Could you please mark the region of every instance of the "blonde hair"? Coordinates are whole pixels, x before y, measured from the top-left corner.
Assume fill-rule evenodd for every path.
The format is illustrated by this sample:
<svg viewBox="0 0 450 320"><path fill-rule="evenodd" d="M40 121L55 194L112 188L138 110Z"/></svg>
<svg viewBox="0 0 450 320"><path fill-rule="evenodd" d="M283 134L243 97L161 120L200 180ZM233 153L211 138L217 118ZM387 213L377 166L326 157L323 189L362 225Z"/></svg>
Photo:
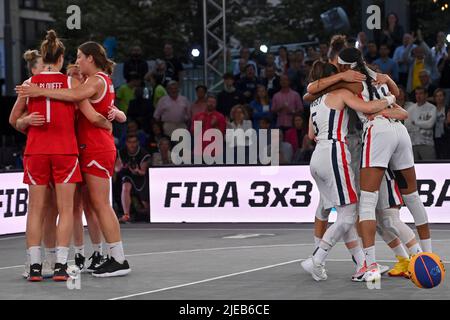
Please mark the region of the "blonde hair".
<svg viewBox="0 0 450 320"><path fill-rule="evenodd" d="M27 50L23 55L24 60L27 62L27 67L30 74L31 74L32 69L35 68L39 58L43 58L42 57L38 50Z"/></svg>

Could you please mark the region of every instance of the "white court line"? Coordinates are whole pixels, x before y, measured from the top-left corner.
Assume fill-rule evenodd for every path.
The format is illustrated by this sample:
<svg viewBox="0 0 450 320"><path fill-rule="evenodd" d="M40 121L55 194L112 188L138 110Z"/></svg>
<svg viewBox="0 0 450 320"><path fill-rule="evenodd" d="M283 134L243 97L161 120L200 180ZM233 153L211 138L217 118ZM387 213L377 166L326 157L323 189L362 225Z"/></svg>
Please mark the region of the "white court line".
<svg viewBox="0 0 450 320"><path fill-rule="evenodd" d="M235 276L249 273L259 271L273 268L299 262L304 259L298 259L294 260L277 264L267 266L254 269L248 270L216 277L193 282L165 288L144 292L129 295L115 298L107 299L110 300L118 300L125 299L138 296L160 292L181 288L194 285L203 283L210 282Z"/></svg>

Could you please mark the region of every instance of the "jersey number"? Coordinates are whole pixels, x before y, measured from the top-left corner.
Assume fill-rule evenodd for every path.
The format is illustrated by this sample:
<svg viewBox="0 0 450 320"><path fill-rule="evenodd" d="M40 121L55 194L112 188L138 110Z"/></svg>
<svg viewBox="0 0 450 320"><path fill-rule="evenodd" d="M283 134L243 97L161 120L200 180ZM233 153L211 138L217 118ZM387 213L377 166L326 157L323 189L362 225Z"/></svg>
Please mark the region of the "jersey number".
<svg viewBox="0 0 450 320"><path fill-rule="evenodd" d="M319 133L319 129L318 127L315 119L317 115L316 111L315 113L312 113L312 121L314 128L315 134L317 137Z"/></svg>
<svg viewBox="0 0 450 320"><path fill-rule="evenodd" d="M51 109L50 105L51 103L50 98L46 98L46 122L49 123L50 123L51 115Z"/></svg>

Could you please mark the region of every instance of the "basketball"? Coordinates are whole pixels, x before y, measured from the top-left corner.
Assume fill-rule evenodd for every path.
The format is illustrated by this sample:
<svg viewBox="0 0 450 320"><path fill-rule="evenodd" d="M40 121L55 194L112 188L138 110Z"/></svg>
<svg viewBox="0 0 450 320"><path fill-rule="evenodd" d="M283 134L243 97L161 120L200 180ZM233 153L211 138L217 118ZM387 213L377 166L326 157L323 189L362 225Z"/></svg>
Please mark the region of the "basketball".
<svg viewBox="0 0 450 320"><path fill-rule="evenodd" d="M440 285L444 281L445 275L445 269L440 257L435 254L431 253L421 253L416 255L411 259L408 270L411 276L411 280L417 287L427 289L431 289Z"/></svg>

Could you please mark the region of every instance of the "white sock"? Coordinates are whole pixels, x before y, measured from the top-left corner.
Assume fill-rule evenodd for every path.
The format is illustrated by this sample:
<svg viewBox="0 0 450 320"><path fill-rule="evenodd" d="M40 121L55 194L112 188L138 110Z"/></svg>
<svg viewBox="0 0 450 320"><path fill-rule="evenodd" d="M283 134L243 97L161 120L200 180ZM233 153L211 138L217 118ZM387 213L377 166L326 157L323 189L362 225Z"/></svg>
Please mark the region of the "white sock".
<svg viewBox="0 0 450 320"><path fill-rule="evenodd" d="M364 266L365 260L365 256L363 251L361 247L358 244L358 246L351 249L348 249L349 251L356 261L358 270L362 268Z"/></svg>
<svg viewBox="0 0 450 320"><path fill-rule="evenodd" d="M365 256L366 263L368 267L375 263L376 263L376 257L375 250L375 246L371 246L373 247L365 248L363 249Z"/></svg>
<svg viewBox="0 0 450 320"><path fill-rule="evenodd" d="M68 256L69 250L69 248L67 247L57 247L57 256L56 263L58 263L63 264L63 265L67 263Z"/></svg>
<svg viewBox="0 0 450 320"><path fill-rule="evenodd" d="M119 263L123 263L125 261L125 257L123 247L122 241L114 243L107 243L108 248L111 256L112 257Z"/></svg>
<svg viewBox="0 0 450 320"><path fill-rule="evenodd" d="M84 258L85 254L84 249L84 245L80 246L74 246L75 252L75 254L81 254Z"/></svg>
<svg viewBox="0 0 450 320"><path fill-rule="evenodd" d="M55 263L57 258L56 255L57 249L55 248L45 248L44 251L44 260L50 262L51 265L55 265L53 264Z"/></svg>
<svg viewBox="0 0 450 320"><path fill-rule="evenodd" d="M319 245L322 239L315 236L314 237L315 247L316 249Z"/></svg>
<svg viewBox="0 0 450 320"><path fill-rule="evenodd" d="M413 255L418 254L423 252L419 244L420 243L416 243L416 244L409 248L409 251L411 255Z"/></svg>
<svg viewBox="0 0 450 320"><path fill-rule="evenodd" d="M30 258L30 265L37 264L42 264L41 255L41 247L39 246L33 246L28 249Z"/></svg>
<svg viewBox="0 0 450 320"><path fill-rule="evenodd" d="M102 243L97 243L99 244L92 244L93 251L95 252L99 252L101 256L103 252L102 247Z"/></svg>
<svg viewBox="0 0 450 320"><path fill-rule="evenodd" d="M398 257L409 258L409 256L402 244L399 244L397 247L393 248L391 248L397 258Z"/></svg>
<svg viewBox="0 0 450 320"><path fill-rule="evenodd" d="M427 252L432 253L432 244L431 239L422 239L420 240L421 246L424 252Z"/></svg>
<svg viewBox="0 0 450 320"><path fill-rule="evenodd" d="M318 264L323 264L325 261L332 247L328 244L323 241L321 241L318 246L313 255L314 262Z"/></svg>

